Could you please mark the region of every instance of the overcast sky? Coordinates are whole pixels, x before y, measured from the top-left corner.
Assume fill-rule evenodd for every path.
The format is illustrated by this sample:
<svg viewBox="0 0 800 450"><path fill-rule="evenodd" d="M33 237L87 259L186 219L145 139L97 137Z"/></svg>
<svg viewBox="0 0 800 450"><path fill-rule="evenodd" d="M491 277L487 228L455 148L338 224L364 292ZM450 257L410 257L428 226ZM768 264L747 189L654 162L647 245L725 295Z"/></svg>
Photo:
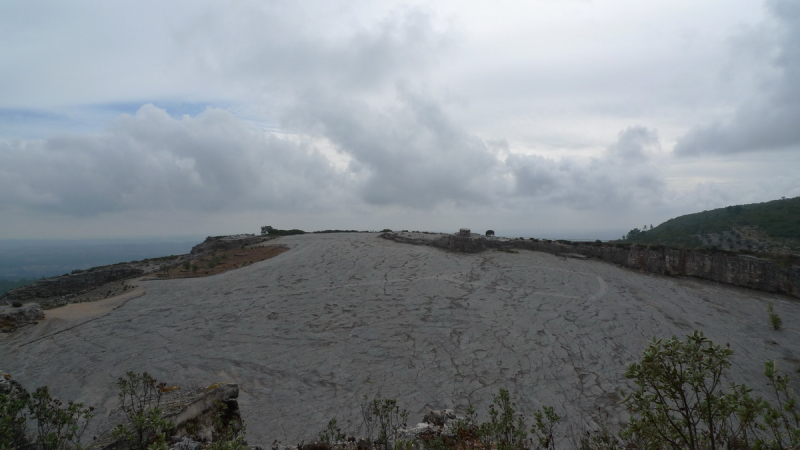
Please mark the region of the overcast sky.
<svg viewBox="0 0 800 450"><path fill-rule="evenodd" d="M182 235L258 232L261 225L312 230L333 228L455 230L461 227L525 236L615 238L634 228L705 209L800 196L800 1L696 0L356 1L138 1L134 2L7 0L0 3L0 238L57 238Z"/></svg>

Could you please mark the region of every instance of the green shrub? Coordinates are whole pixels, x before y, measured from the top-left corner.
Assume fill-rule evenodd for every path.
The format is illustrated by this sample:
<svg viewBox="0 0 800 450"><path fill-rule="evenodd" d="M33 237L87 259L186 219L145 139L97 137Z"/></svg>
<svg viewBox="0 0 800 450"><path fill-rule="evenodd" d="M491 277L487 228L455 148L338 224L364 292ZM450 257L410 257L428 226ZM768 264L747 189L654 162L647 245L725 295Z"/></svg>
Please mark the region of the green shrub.
<svg viewBox="0 0 800 450"><path fill-rule="evenodd" d="M325 429L320 432L318 436L319 442L330 446L334 446L339 443L345 439L345 435L337 425L337 418L332 418L328 423Z"/></svg>
<svg viewBox="0 0 800 450"><path fill-rule="evenodd" d="M27 443L34 444L39 450L62 450L76 448L81 448L80 441L93 414L93 408L85 406L81 403L70 402L66 405L51 395L47 387L40 387L32 395L25 391L6 394L0 394L0 450L24 448ZM30 438L27 433L30 423L33 432Z"/></svg>
<svg viewBox="0 0 800 450"><path fill-rule="evenodd" d="M562 418L555 413L553 408L548 406L543 406L542 411L536 411L534 414L535 423L531 430L532 434L537 438L539 448L544 449L555 449L554 429L557 424Z"/></svg>
<svg viewBox="0 0 800 450"><path fill-rule="evenodd" d="M523 416L517 414L508 391L504 389L500 389L499 393L495 395L493 403L490 407L490 421L480 425L478 429L479 438L484 448L489 448L499 450L522 450L526 448L525 443L527 439L527 431Z"/></svg>
<svg viewBox="0 0 800 450"><path fill-rule="evenodd" d="M389 450L389 442L395 440L400 429L407 426L408 412L404 409L400 410L396 399L383 399L377 397L370 401L365 396L360 406L361 417L366 431L369 442L372 443L373 432L378 431L378 436L376 442L379 448L385 450Z"/></svg>
<svg viewBox="0 0 800 450"><path fill-rule="evenodd" d="M214 403L213 425L214 429L213 438L213 442L211 446L211 450L250 450L244 438L245 431L245 427L239 415L235 414L229 403L217 399Z"/></svg>
<svg viewBox="0 0 800 450"><path fill-rule="evenodd" d="M28 406L29 396L26 392L15 395L0 394L0 449L7 450L20 448L27 443L25 410Z"/></svg>
<svg viewBox="0 0 800 450"><path fill-rule="evenodd" d="M52 397L47 387L39 387L30 397L28 406L30 417L35 423L36 442L42 450L60 450L80 447L80 440L92 416L93 407L86 408L83 404L70 402L64 407L59 399Z"/></svg>
<svg viewBox="0 0 800 450"><path fill-rule="evenodd" d="M774 330L780 330L782 326L782 320L778 314L774 312L774 307L773 303L768 303L768 314L770 322Z"/></svg>
<svg viewBox="0 0 800 450"><path fill-rule="evenodd" d="M146 449L151 442L163 440L162 433L172 426L163 417L160 403L166 384L157 382L150 374L146 372L139 374L128 371L125 377L119 378L117 384L119 391L119 397L122 409L126 417L126 423L118 426L114 431L114 436L127 442L136 449Z"/></svg>
<svg viewBox="0 0 800 450"><path fill-rule="evenodd" d="M788 388L788 377L778 375L774 363L767 363L765 373L778 399L777 408L761 398L749 396L752 390L743 385L731 384L728 390L722 389L722 381L729 366L732 349L715 345L700 332L696 331L683 342L674 337L665 341L653 339L645 351L641 362L628 365L625 376L634 381L638 388L627 395L624 401L632 415L629 423L619 435L636 448L667 449L712 449L735 448L779 449L800 447L800 419L794 398Z"/></svg>

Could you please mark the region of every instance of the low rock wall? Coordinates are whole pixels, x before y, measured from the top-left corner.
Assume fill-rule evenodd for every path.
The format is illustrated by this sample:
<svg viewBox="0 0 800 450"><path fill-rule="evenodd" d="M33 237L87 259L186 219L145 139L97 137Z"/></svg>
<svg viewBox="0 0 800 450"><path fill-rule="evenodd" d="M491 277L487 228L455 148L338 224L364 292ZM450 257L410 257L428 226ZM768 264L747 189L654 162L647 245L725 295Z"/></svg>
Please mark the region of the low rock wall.
<svg viewBox="0 0 800 450"><path fill-rule="evenodd" d="M559 254L575 253L625 266L646 272L674 276L690 276L717 282L800 297L800 267L782 267L768 260L745 255L735 255L718 252L705 252L687 249L625 245L580 243L566 244L554 242L540 242L516 240L508 242L514 247Z"/></svg>
<svg viewBox="0 0 800 450"><path fill-rule="evenodd" d="M800 266L782 267L769 260L757 258L747 255L736 255L719 252L706 252L688 249L608 243L568 243L556 241L514 239L510 240L479 237L463 237L455 235L446 235L434 240L424 240L405 237L392 233L383 233L381 237L399 242L420 245L428 245L452 251L467 253L476 253L489 249L523 249L561 255L576 254L613 263L645 272L673 276L687 276L765 291L800 297Z"/></svg>
<svg viewBox="0 0 800 450"><path fill-rule="evenodd" d="M11 290L1 296L0 300L11 301L32 301L70 295L114 281L135 277L141 275L143 271L125 264L111 265L77 273L41 280L30 285Z"/></svg>

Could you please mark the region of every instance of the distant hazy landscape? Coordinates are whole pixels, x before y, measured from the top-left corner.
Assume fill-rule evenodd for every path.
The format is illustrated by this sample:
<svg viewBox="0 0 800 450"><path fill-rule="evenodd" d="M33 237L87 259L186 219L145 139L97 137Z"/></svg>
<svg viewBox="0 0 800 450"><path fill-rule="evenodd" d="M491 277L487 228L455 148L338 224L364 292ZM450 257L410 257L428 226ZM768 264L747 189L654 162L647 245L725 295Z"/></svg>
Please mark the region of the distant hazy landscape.
<svg viewBox="0 0 800 450"><path fill-rule="evenodd" d="M188 253L192 246L202 241L204 237L196 236L156 239L95 239L73 240L0 240L0 293L15 286L15 282L31 280L59 275L76 270L83 270L93 267L169 255Z"/></svg>

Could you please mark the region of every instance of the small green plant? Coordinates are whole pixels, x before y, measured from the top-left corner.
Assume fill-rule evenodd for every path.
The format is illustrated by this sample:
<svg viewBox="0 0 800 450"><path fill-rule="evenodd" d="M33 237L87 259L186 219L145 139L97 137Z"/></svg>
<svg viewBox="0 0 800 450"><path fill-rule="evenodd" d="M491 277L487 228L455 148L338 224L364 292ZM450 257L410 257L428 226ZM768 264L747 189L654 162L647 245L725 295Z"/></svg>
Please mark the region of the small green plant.
<svg viewBox="0 0 800 450"><path fill-rule="evenodd" d="M183 269L188 271L190 269L191 265L190 261L188 260L184 260L182 264Z"/></svg>
<svg viewBox="0 0 800 450"><path fill-rule="evenodd" d="M521 414L517 415L515 405L511 401L509 392L504 389L500 389L498 394L494 396L493 402L490 406L490 422L479 425L478 432L483 448L502 450L522 450L526 448L527 438L527 427Z"/></svg>
<svg viewBox="0 0 800 450"><path fill-rule="evenodd" d="M418 450L420 444L416 440L404 439L398 439L394 441L393 450Z"/></svg>
<svg viewBox="0 0 800 450"><path fill-rule="evenodd" d="M198 265L194 264L191 266L191 270L193 274L195 274L197 273L199 269Z"/></svg>
<svg viewBox="0 0 800 450"><path fill-rule="evenodd" d="M346 436L337 425L337 418L331 418L326 427L326 428L321 431L318 436L320 443L326 444L331 446L335 446L341 442L345 440Z"/></svg>
<svg viewBox="0 0 800 450"><path fill-rule="evenodd" d="M214 409L213 424L214 428L213 439L211 450L250 450L244 438L245 431L245 427L238 413L227 402L217 399L214 403Z"/></svg>
<svg viewBox="0 0 800 450"><path fill-rule="evenodd" d="M161 398L166 388L166 383L159 383L147 372L139 374L128 371L125 377L119 378L117 383L121 407L126 417L127 423L119 425L113 432L114 436L127 442L137 449L146 449L150 443L163 439L162 433L172 426L164 419L160 405Z"/></svg>
<svg viewBox="0 0 800 450"><path fill-rule="evenodd" d="M772 388L777 400L777 407L766 403L763 417L766 427L771 433L774 443L779 443L783 449L783 444L789 443L790 448L800 448L800 413L796 399L788 387L789 381L788 375L779 375L774 361L765 362L765 375L768 379L768 384Z"/></svg>
<svg viewBox="0 0 800 450"><path fill-rule="evenodd" d="M534 424L530 431L537 439L539 449L555 449L554 428L562 418L555 413L553 408L548 406L543 406L542 410L534 412Z"/></svg>
<svg viewBox="0 0 800 450"><path fill-rule="evenodd" d="M372 405L367 396L365 395L359 405L359 410L361 419L364 426L365 437L370 446L372 445L373 441L373 437L376 421L372 414Z"/></svg>
<svg viewBox="0 0 800 450"><path fill-rule="evenodd" d="M767 306L769 319L773 329L777 331L781 329L782 325L782 321L780 317L774 310L774 305L770 302Z"/></svg>
<svg viewBox="0 0 800 450"><path fill-rule="evenodd" d="M385 450L389 450L389 442L395 440L400 429L407 426L408 412L404 409L400 410L396 399L383 399L376 397L371 401L365 396L360 406L361 417L365 427L367 437L371 445L374 430L378 432L378 437L376 441L378 448Z"/></svg>

